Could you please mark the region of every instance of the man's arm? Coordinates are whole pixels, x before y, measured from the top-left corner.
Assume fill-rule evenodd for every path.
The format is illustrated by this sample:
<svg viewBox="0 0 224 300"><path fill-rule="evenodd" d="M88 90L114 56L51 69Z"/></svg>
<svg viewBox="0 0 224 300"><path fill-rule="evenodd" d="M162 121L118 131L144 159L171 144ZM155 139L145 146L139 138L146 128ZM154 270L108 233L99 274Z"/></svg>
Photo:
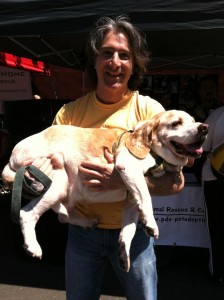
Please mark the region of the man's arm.
<svg viewBox="0 0 224 300"><path fill-rule="evenodd" d="M146 177L146 181L151 195L156 196L163 196L170 195L178 193L183 189L184 185L184 177L182 171L181 172L177 174L172 172L168 172L163 175L164 176L159 177L155 177L150 175ZM178 176L178 180L176 180L177 175Z"/></svg>
<svg viewBox="0 0 224 300"><path fill-rule="evenodd" d="M106 150L104 154L107 161L107 163L95 163L88 161L83 162L79 168L79 172L82 178L82 183L87 186L90 190L99 191L107 190L126 189L126 187L120 176L118 172L114 167L113 159L113 155ZM161 196L175 194L181 191L184 186L184 177L182 172L178 173L167 172L166 174L160 177L154 177L150 175L146 177L146 181L151 195L157 196ZM51 158L42 157L44 158L39 158L32 162L32 164L38 168L48 176L52 179L53 175L54 163ZM34 178L28 174L26 174L30 179L36 182ZM28 161L23 163L28 166L31 162Z"/></svg>
<svg viewBox="0 0 224 300"><path fill-rule="evenodd" d="M91 190L98 191L107 190L122 189L126 189L125 185L121 179L119 173L114 167L113 160L113 156L106 150L104 154L108 162L109 163L104 163L98 164L88 161L82 163L79 169L82 179L83 184L87 186ZM167 172L166 174L160 177L156 177L150 176L146 177L146 181L151 195L157 196L161 196L175 194L179 192L183 189L184 185L184 177L182 172L178 173ZM176 179L178 175L178 180Z"/></svg>

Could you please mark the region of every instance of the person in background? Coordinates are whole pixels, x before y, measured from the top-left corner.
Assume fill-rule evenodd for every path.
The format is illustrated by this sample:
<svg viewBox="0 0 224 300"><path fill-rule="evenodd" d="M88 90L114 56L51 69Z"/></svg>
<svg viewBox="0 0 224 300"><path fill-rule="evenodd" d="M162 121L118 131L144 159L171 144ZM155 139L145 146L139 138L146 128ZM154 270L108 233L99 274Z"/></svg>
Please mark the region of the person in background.
<svg viewBox="0 0 224 300"><path fill-rule="evenodd" d="M189 108L189 111L195 119L195 121L204 123L206 119L219 105L219 104L217 100L218 94L218 86L216 77L213 75L204 75L199 81L196 94L196 100L197 100L194 107ZM205 158L204 154L200 159L196 159L192 167L191 168L185 167L184 166L183 172L185 173L189 173L189 172L194 174L198 182L201 183L202 181L202 169L204 162Z"/></svg>
<svg viewBox="0 0 224 300"><path fill-rule="evenodd" d="M210 263L209 265L211 274L214 280L220 283L224 284L224 245L223 241L224 231L224 220L223 216L224 208L224 178L217 178L214 174L212 170L211 161L211 157L214 150L219 146L224 143L224 105L215 110L205 121L205 123L209 124L209 132L207 138L204 143L203 146L204 153L206 154L206 159L202 169L202 178L204 191L205 201L207 212L207 222L210 238ZM224 156L223 159L224 162Z"/></svg>
<svg viewBox="0 0 224 300"><path fill-rule="evenodd" d="M91 79L96 85L96 89L80 98L63 106L56 115L53 124L65 124L83 127L108 128L119 128L126 131L134 128L137 122L147 120L164 109L160 103L148 96L139 95L138 87L141 83L146 71L149 60L149 54L145 38L141 32L129 22L128 17L119 16L115 18L103 17L97 21L93 30L90 34L87 42L86 53L87 62L86 67ZM124 201L118 202L90 204L84 202L80 203L75 207L76 213L84 217L98 219L97 227L88 230L79 226L69 224L67 247L65 257L66 287L66 300L96 300L100 299L102 282L107 263L110 263L123 289L125 297L129 300L157 300L157 280L156 259L154 251L154 238L146 235L140 221L133 240L130 252L131 260L131 267L128 273L120 268L118 260L118 241L121 225L121 220ZM91 190L98 191L126 188L114 167L112 155L109 153L105 153L108 164L97 164L87 161L83 162L79 169L84 184ZM149 176L145 178L152 195L166 195L180 192L184 185L184 179L181 171L182 184L175 183L173 174L167 174L160 178ZM39 162L38 167L43 170Z"/></svg>
<svg viewBox="0 0 224 300"><path fill-rule="evenodd" d="M218 107L217 98L218 89L216 80L213 76L210 75L202 77L199 83L197 94L198 98L196 105L193 109L193 115L196 121L200 122L204 122L205 120L210 114L214 109Z"/></svg>

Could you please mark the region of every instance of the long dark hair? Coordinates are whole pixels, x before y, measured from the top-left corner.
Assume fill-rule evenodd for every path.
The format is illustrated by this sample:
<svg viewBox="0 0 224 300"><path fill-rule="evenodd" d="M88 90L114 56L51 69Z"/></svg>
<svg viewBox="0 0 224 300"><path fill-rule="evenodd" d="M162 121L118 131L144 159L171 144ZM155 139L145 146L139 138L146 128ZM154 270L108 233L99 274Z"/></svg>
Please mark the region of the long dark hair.
<svg viewBox="0 0 224 300"><path fill-rule="evenodd" d="M90 34L87 42L86 49L86 69L89 74L91 80L96 84L98 80L97 75L95 69L95 62L104 38L106 34L110 31L120 32L124 34L128 39L132 54L133 58L133 73L129 80L128 84L129 90L135 90L139 87L143 80L149 61L149 56L150 54L148 50L147 45L146 39L143 33L138 30L135 26L131 24L127 16L118 16L114 18L108 17L102 17L96 22L94 30Z"/></svg>

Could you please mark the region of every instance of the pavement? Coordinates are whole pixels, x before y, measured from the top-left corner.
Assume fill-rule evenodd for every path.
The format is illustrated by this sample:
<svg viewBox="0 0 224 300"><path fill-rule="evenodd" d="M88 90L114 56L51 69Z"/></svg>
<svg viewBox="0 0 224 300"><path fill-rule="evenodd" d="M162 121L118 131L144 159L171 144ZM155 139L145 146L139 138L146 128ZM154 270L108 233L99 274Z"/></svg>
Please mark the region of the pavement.
<svg viewBox="0 0 224 300"><path fill-rule="evenodd" d="M22 239L20 228L15 224L10 221L10 196L2 195L0 198L0 246L0 300L65 300L64 258L64 254L66 242L66 234L67 228L65 224L60 224L57 220L57 216L52 212L48 212L42 217L37 226L38 238L43 248L44 256L41 261L35 259L28 256L22 249ZM158 300L224 300L224 285L220 285L212 281L208 271L208 249L188 247L160 246L156 246L157 264L159 282L158 285ZM100 300L121 300L126 299L123 294L119 283L115 277L112 270L108 268L104 278L102 295Z"/></svg>

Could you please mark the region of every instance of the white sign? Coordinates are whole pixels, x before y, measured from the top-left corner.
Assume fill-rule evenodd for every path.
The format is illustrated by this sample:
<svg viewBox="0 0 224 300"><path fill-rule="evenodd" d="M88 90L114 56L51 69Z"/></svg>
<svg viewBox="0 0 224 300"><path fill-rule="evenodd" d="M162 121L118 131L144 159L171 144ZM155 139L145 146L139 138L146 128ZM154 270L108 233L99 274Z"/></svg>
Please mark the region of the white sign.
<svg viewBox="0 0 224 300"><path fill-rule="evenodd" d="M0 66L0 101L21 100L28 100L33 99L31 83L30 77L30 73L31 72L20 69L10 68Z"/></svg>
<svg viewBox="0 0 224 300"><path fill-rule="evenodd" d="M154 215L160 232L159 239L154 242L157 245L190 246L195 247L209 248L209 237L206 219L206 213L203 190L202 186L185 186L183 190L178 194L161 197L153 197Z"/></svg>

